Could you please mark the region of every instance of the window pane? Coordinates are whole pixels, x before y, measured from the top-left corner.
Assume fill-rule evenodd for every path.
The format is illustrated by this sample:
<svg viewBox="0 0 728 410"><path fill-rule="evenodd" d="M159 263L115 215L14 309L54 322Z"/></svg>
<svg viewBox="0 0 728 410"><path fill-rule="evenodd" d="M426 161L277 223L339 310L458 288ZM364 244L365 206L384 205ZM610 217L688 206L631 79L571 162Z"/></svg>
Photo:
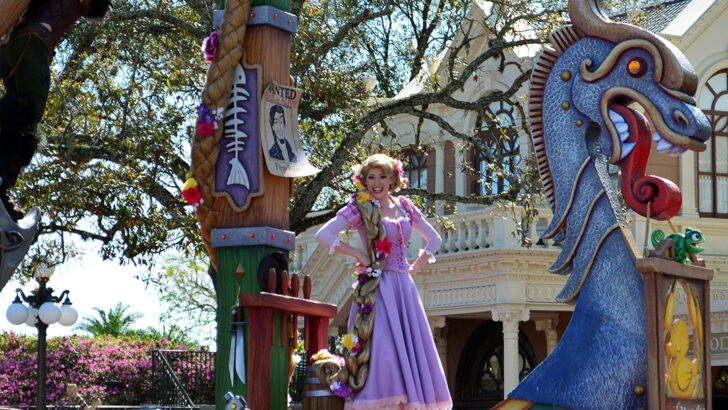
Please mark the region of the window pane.
<svg viewBox="0 0 728 410"><path fill-rule="evenodd" d="M699 108L706 110L712 110L712 104L715 96L709 89L705 88L701 91L700 96L698 103Z"/></svg>
<svg viewBox="0 0 728 410"><path fill-rule="evenodd" d="M716 143L716 173L728 173L728 137L724 137L714 136Z"/></svg>
<svg viewBox="0 0 728 410"><path fill-rule="evenodd" d="M727 81L726 73L722 72L715 75L708 81L708 83L714 91L715 93L719 93L726 90L728 86Z"/></svg>
<svg viewBox="0 0 728 410"><path fill-rule="evenodd" d="M705 151L698 153L699 159L699 171L701 172L712 173L712 145L709 140L706 145L707 145L707 149Z"/></svg>
<svg viewBox="0 0 728 410"><path fill-rule="evenodd" d="M713 204L712 181L712 176L706 175L699 175L699 198L700 212L713 213Z"/></svg>
<svg viewBox="0 0 728 410"><path fill-rule="evenodd" d="M419 187L422 189L427 189L427 168L423 168L420 173L419 183Z"/></svg>
<svg viewBox="0 0 728 410"><path fill-rule="evenodd" d="M728 177L719 176L717 179L717 209L718 207L717 213L728 213Z"/></svg>

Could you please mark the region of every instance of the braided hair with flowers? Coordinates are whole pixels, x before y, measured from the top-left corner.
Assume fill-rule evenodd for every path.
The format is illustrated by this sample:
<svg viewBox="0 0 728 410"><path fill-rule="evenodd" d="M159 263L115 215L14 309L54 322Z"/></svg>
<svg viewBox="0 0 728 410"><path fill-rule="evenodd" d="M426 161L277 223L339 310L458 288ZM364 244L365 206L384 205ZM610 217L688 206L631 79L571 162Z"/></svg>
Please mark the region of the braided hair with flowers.
<svg viewBox="0 0 728 410"><path fill-rule="evenodd" d="M353 180L359 190L352 198L352 202L360 212L365 226L367 251L372 263L366 268L359 268L354 275L357 279L354 285L354 301L358 306L350 333L344 337L343 344L349 353L345 359L345 367L340 367L331 360L319 360L314 363L314 371L322 383L329 384L338 396L346 397L342 393L351 393L360 391L364 386L368 376L371 351L371 339L374 327L374 313L378 287L387 257L391 251L392 244L386 237L386 231L381 222L381 206L377 200L371 198L366 188L365 179L370 169L379 168L393 177L390 191L406 188L407 179L404 175L403 163L384 154L377 154L367 158L362 164L353 167Z"/></svg>

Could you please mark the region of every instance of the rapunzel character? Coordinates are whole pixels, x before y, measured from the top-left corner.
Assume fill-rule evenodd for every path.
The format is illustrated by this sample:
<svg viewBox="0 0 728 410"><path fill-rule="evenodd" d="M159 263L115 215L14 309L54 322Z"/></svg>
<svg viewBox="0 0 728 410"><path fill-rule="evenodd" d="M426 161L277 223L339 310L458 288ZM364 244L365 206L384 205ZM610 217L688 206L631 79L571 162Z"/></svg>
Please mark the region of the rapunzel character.
<svg viewBox="0 0 728 410"><path fill-rule="evenodd" d="M376 154L366 159L354 172L354 178L361 189L337 215L319 230L314 239L331 250L353 256L357 261L357 279L349 322L349 333L344 337L343 344L347 350L344 367L337 371L326 370L318 373L338 395L346 398L346 409L444 409L453 407L441 363L421 300L412 278L426 262L434 263L434 255L443 241L415 205L403 196L394 197L390 194L406 184L402 162L383 154ZM406 259L407 245L413 229L425 238L428 243L411 266ZM345 229L353 229L359 232L364 248L364 252L341 241L336 234Z"/></svg>

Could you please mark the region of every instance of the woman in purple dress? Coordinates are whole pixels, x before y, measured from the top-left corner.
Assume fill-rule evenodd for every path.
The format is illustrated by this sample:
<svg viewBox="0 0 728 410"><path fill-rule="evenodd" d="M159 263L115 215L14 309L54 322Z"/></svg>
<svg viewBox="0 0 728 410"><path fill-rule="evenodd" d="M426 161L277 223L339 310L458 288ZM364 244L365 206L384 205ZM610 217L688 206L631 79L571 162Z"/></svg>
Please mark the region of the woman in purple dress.
<svg viewBox="0 0 728 410"><path fill-rule="evenodd" d="M332 251L352 256L357 260L358 283L356 287L349 322L349 333L343 340L347 350L346 365L332 380L332 390L345 397L346 409L451 409L452 404L441 362L437 352L425 312L412 278L426 262L434 263L434 255L441 244L441 238L414 204L404 196L392 197L389 193L404 185L402 163L383 154L377 154L367 158L355 172L354 178L363 190L353 197L352 201L318 231L315 240ZM426 239L427 245L411 265L406 261L406 249L413 229ZM343 242L336 235L345 228L358 230L364 245L364 252Z"/></svg>

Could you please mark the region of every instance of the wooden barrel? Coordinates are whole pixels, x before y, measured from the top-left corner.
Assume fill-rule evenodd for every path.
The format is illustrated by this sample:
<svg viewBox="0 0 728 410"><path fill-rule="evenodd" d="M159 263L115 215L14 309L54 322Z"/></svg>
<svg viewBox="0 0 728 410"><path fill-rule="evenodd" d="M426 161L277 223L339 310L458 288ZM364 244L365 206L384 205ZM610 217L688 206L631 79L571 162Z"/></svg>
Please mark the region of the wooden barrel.
<svg viewBox="0 0 728 410"><path fill-rule="evenodd" d="M303 410L343 410L344 406L344 400L333 393L327 385L322 384L313 372L312 367L308 365L305 379L304 380L303 396Z"/></svg>
<svg viewBox="0 0 728 410"><path fill-rule="evenodd" d="M2 11L0 14L0 38L13 27L27 7L31 0L0 0L0 10Z"/></svg>

